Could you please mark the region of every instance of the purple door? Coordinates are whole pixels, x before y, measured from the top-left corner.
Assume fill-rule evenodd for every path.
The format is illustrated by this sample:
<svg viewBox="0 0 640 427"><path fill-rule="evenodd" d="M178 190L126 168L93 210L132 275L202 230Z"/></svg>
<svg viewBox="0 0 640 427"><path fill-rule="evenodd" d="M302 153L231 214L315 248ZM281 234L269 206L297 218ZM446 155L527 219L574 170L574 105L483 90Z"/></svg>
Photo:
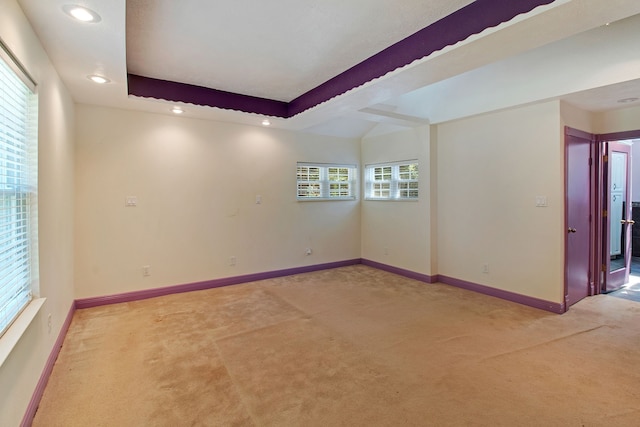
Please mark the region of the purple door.
<svg viewBox="0 0 640 427"><path fill-rule="evenodd" d="M565 227L565 304L566 308L589 295L590 287L589 269L591 257L591 225L590 220L591 206L591 152L593 145L593 139L591 135L568 128L565 136L566 160Z"/></svg>
<svg viewBox="0 0 640 427"><path fill-rule="evenodd" d="M604 237L604 260L605 272L602 292L609 292L619 288L629 280L631 237L631 228L634 222L631 218L631 205L630 170L631 149L630 145L613 142L607 142L607 156L604 165L604 176L607 178L603 187L605 191L603 196L606 214L603 221Z"/></svg>

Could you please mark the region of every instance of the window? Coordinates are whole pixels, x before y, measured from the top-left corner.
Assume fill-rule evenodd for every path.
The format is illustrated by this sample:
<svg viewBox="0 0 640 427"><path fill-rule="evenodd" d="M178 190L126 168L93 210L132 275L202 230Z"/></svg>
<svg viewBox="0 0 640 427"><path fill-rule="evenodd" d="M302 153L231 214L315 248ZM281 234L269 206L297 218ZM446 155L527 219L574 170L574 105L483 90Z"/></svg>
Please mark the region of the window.
<svg viewBox="0 0 640 427"><path fill-rule="evenodd" d="M357 173L357 169L355 165L333 165L305 163L297 163L297 200L335 200L333 199L343 200L355 199L355 185Z"/></svg>
<svg viewBox="0 0 640 427"><path fill-rule="evenodd" d="M365 166L366 186L366 199L391 200L417 200L419 195L418 182L418 165L417 160L406 161Z"/></svg>
<svg viewBox="0 0 640 427"><path fill-rule="evenodd" d="M34 92L35 86L11 53L0 42L0 336L4 333L30 301L32 297L32 281L36 280L37 273L32 273L32 253L37 252L34 248L36 221L34 216L37 190L37 97Z"/></svg>

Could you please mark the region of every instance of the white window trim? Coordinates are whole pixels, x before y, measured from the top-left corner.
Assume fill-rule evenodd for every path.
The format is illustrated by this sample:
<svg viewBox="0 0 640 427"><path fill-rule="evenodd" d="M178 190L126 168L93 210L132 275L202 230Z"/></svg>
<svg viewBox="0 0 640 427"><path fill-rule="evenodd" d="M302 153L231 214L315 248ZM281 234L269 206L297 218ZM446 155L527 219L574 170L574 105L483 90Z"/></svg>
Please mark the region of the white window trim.
<svg viewBox="0 0 640 427"><path fill-rule="evenodd" d="M296 171L296 197L297 201L345 201L357 199L357 187L358 167L354 164L328 163L304 162L297 162ZM305 197L299 195L299 185L306 182L319 184L321 195L317 197ZM297 171L299 167L309 167L318 168L320 173L319 180L301 180L297 179ZM329 168L348 168L348 181L329 181ZM347 183L349 194L348 196L330 196L330 184L339 183Z"/></svg>
<svg viewBox="0 0 640 427"><path fill-rule="evenodd" d="M37 298L39 293L38 272L38 249L37 226L37 98L33 97L31 106L36 113L32 116L35 133L29 135L35 144L26 148L32 150L29 168L32 174L26 187L29 194L29 220L30 258L30 301L13 316L4 332L0 332L0 365L1 367L35 318L45 302L45 298ZM10 49L0 39L0 61L4 62L26 86L35 95L38 87L36 83Z"/></svg>
<svg viewBox="0 0 640 427"><path fill-rule="evenodd" d="M418 178L414 180L406 180L400 179L399 172L400 166L407 165L419 165L418 159L407 160L370 164L366 164L364 168L364 181L365 185L364 198L367 201L405 201L414 202L419 201L420 194L419 173L418 168ZM405 182L414 182L418 183L418 197L400 197L400 191L399 184ZM379 197L373 196L374 183L389 182L390 197ZM387 181L374 181L374 172L376 168L381 168L384 167L391 167L391 179Z"/></svg>
<svg viewBox="0 0 640 427"><path fill-rule="evenodd" d="M9 355L34 319L46 301L46 298L37 298L31 300L27 306L23 310L0 338L0 368L9 356Z"/></svg>

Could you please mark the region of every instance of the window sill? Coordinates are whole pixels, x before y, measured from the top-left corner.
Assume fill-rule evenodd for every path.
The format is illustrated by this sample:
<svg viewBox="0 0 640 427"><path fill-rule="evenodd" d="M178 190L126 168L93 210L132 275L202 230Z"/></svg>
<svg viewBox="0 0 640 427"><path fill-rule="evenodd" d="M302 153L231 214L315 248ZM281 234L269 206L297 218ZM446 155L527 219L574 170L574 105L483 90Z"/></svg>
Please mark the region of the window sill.
<svg viewBox="0 0 640 427"><path fill-rule="evenodd" d="M0 339L0 367L2 366L16 345L40 310L47 298L38 298L32 300L26 307Z"/></svg>
<svg viewBox="0 0 640 427"><path fill-rule="evenodd" d="M296 200L299 202L309 202L328 201L354 201L358 200L354 197L346 198L339 198L335 197L337 198L297 198Z"/></svg>
<svg viewBox="0 0 640 427"><path fill-rule="evenodd" d="M368 201L373 201L392 202L419 202L419 199L413 198L366 198L363 200Z"/></svg>

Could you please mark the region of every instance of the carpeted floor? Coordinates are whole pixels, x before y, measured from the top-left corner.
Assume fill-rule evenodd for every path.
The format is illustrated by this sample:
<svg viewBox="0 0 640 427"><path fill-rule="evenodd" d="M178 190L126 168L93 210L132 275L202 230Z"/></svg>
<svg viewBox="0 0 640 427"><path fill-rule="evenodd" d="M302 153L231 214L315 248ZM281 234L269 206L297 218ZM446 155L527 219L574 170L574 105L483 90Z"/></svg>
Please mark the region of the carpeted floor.
<svg viewBox="0 0 640 427"><path fill-rule="evenodd" d="M426 284L360 265L227 287L77 311L33 423L37 427L74 426L638 426L640 422L640 303L600 295L583 300L561 316L445 285Z"/></svg>

